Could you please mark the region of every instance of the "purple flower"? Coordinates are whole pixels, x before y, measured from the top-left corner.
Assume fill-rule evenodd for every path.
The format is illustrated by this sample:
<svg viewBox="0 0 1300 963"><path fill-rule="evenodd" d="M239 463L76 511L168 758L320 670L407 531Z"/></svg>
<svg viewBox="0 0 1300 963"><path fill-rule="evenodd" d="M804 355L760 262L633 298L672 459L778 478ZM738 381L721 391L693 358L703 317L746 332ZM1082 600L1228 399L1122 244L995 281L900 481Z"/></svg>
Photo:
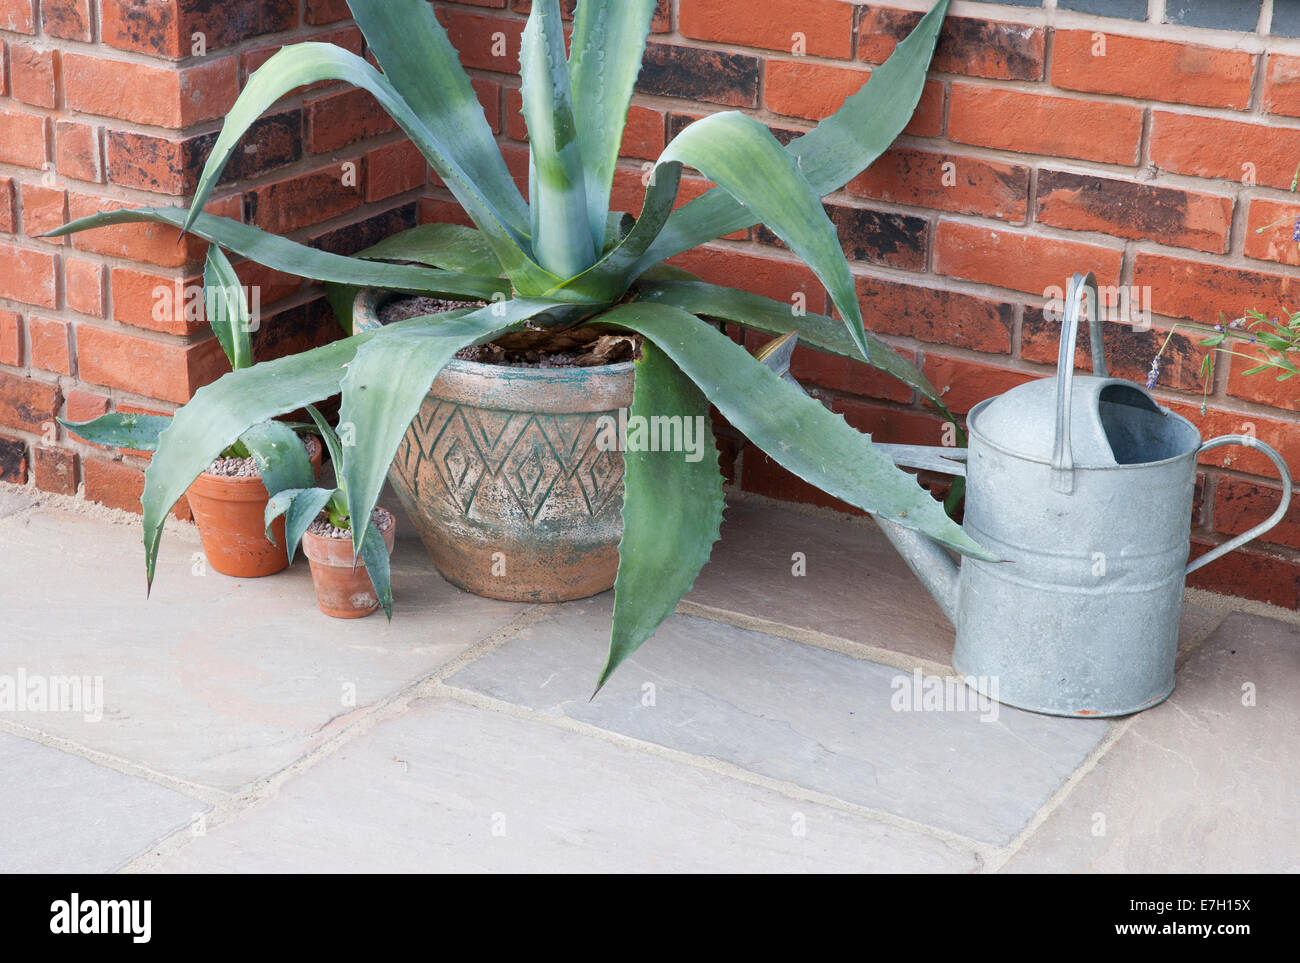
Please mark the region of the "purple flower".
<svg viewBox="0 0 1300 963"><path fill-rule="evenodd" d="M1160 359L1158 354L1153 360L1151 367L1149 371L1146 386L1148 390L1152 390L1156 386L1160 372Z"/></svg>
<svg viewBox="0 0 1300 963"><path fill-rule="evenodd" d="M1298 216L1293 229L1293 241L1300 243L1300 216Z"/></svg>

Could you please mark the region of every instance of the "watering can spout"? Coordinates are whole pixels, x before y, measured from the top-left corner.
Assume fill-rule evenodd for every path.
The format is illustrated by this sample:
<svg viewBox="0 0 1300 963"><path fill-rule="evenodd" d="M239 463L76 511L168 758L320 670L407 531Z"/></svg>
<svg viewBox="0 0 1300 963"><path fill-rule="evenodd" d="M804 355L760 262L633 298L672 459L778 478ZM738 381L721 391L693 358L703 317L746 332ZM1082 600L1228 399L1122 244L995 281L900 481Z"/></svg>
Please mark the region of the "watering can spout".
<svg viewBox="0 0 1300 963"><path fill-rule="evenodd" d="M885 519L876 516L876 523L905 561L912 572L930 593L947 619L956 625L959 603L959 564L936 542L924 535Z"/></svg>

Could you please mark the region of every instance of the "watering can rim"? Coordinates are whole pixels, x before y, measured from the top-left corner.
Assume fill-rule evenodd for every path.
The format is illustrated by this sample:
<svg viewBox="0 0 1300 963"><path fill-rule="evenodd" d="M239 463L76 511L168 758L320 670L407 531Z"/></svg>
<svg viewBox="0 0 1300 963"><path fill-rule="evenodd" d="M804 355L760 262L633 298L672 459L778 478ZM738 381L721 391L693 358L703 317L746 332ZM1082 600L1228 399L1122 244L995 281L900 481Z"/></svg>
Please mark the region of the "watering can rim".
<svg viewBox="0 0 1300 963"><path fill-rule="evenodd" d="M1187 451L1159 460L1131 463L1089 464L1074 464L1075 470L1102 471L1146 469L1169 464L1196 454L1204 443L1200 430L1187 418L1162 405L1152 397L1159 412L1166 417L1174 419L1188 427L1196 441ZM994 441L978 429L978 415L992 404L1006 397L1006 393L981 401L972 408L967 417L967 432L973 438L978 438L982 444L1010 457L1027 462L1052 466L1052 457L1040 457L1026 454ZM1133 382L1119 378L1088 376L1077 376L1075 383L1096 381L1102 385L1115 384L1141 388ZM1042 379L1048 381L1055 379Z"/></svg>

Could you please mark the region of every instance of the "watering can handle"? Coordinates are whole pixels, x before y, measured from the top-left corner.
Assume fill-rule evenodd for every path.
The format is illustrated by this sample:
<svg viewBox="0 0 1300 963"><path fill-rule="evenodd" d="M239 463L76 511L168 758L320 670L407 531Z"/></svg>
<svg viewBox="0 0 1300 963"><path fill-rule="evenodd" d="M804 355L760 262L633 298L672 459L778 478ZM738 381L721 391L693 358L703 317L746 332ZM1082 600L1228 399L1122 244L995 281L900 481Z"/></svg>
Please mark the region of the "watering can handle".
<svg viewBox="0 0 1300 963"><path fill-rule="evenodd" d="M1073 493L1074 484L1074 469L1070 438L1072 387L1074 372L1074 356L1082 295L1087 292L1088 319L1093 370L1098 377L1108 377L1099 316L1099 293L1093 272L1082 274L1076 272L1071 279L1065 297L1065 312L1058 353L1056 426L1052 462L1052 485L1055 490L1067 494Z"/></svg>
<svg viewBox="0 0 1300 963"><path fill-rule="evenodd" d="M1239 445L1257 450L1270 459L1278 470L1283 487L1280 504L1270 517L1258 525L1220 545L1190 563L1185 570L1188 574L1262 535L1279 523L1286 514L1292 497L1293 483L1287 463L1275 449L1252 436L1242 435L1226 435L1212 439L1201 446L1199 453L1227 445Z"/></svg>

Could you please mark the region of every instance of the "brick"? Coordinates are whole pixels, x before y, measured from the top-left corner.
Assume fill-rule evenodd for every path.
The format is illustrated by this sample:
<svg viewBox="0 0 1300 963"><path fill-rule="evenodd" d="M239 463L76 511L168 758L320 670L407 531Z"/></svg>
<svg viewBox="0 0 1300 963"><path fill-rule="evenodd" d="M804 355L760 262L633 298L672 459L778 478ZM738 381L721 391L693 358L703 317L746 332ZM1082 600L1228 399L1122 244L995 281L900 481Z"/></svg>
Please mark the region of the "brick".
<svg viewBox="0 0 1300 963"><path fill-rule="evenodd" d="M776 114L818 121L836 112L847 98L861 89L870 77L870 69L832 66L798 60L783 60L769 59L766 64L764 87L764 106ZM937 136L942 130L943 108L943 89L941 83L930 81L925 84L916 112L903 132L919 136Z"/></svg>
<svg viewBox="0 0 1300 963"><path fill-rule="evenodd" d="M759 103L759 88L761 76L761 62L759 58L731 52L652 42L647 47L636 89L643 94L680 98L735 107L757 107Z"/></svg>
<svg viewBox="0 0 1300 963"><path fill-rule="evenodd" d="M678 30L685 37L719 43L755 47L794 53L796 40L801 40L801 54L844 59L852 57L853 7L837 0L680 0L678 7Z"/></svg>
<svg viewBox="0 0 1300 963"><path fill-rule="evenodd" d="M56 256L42 252L27 250L0 243L0 297L33 305L50 308L57 308L57 279L58 261Z"/></svg>
<svg viewBox="0 0 1300 963"><path fill-rule="evenodd" d="M41 434L57 415L62 400L58 386L26 377L0 372L0 426Z"/></svg>
<svg viewBox="0 0 1300 963"><path fill-rule="evenodd" d="M258 34L288 29L297 25L296 0L228 0L218 3L183 0L102 0L101 40L107 46L175 59L196 54L194 35L201 34L204 52L234 44Z"/></svg>
<svg viewBox="0 0 1300 963"><path fill-rule="evenodd" d="M179 403L187 402L196 390L229 370L229 364L218 342L213 338L195 344L185 345L143 338L117 330L83 325L78 330L78 364L81 379L87 383L129 391L149 397Z"/></svg>
<svg viewBox="0 0 1300 963"><path fill-rule="evenodd" d="M925 270L929 225L925 219L906 214L884 211L838 203L827 203L822 206L836 228L846 258L850 261L876 264L916 271ZM758 226L755 238L761 243L786 248L774 233L765 226Z"/></svg>
<svg viewBox="0 0 1300 963"><path fill-rule="evenodd" d="M28 471L27 448L26 442L21 439L0 435L0 482L22 485L27 483Z"/></svg>
<svg viewBox="0 0 1300 963"><path fill-rule="evenodd" d="M501 133L502 127L501 104L501 92L502 86L499 82L480 78L472 78L472 86L484 110L485 118L494 133Z"/></svg>
<svg viewBox="0 0 1300 963"><path fill-rule="evenodd" d="M1271 113L1300 118L1300 57L1271 54L1268 59L1262 101L1265 110Z"/></svg>
<svg viewBox="0 0 1300 963"><path fill-rule="evenodd" d="M264 307L299 291L303 285L302 279L289 274L283 273L245 259L233 265L241 283L249 293L248 298Z"/></svg>
<svg viewBox="0 0 1300 963"><path fill-rule="evenodd" d="M72 362L72 334L71 325L66 321L32 316L28 322L31 362L33 367L60 374L71 375L73 371Z"/></svg>
<svg viewBox="0 0 1300 963"><path fill-rule="evenodd" d="M374 202L426 185L429 167L426 160L417 148L406 139L368 151L365 156L366 173L365 180L365 201Z"/></svg>
<svg viewBox="0 0 1300 963"><path fill-rule="evenodd" d="M704 246L677 256L669 262L697 275L707 281L752 292L792 305L796 295L803 296L807 311L825 314L826 294L820 282L809 268L797 261L753 256L730 250Z"/></svg>
<svg viewBox="0 0 1300 963"><path fill-rule="evenodd" d="M871 277L858 277L855 282L866 329L877 333L913 337L926 342L962 347L988 353L1010 353L1015 307L1010 303L930 286Z"/></svg>
<svg viewBox="0 0 1300 963"><path fill-rule="evenodd" d="M260 360L270 360L292 354L296 354L328 343L339 338L338 327L324 298L319 298L310 302L274 309L264 314L262 324L253 337L253 353Z"/></svg>
<svg viewBox="0 0 1300 963"><path fill-rule="evenodd" d="M0 162L35 169L42 169L49 159L47 128L47 121L44 117L0 106Z"/></svg>
<svg viewBox="0 0 1300 963"><path fill-rule="evenodd" d="M1225 411L1211 407L1202 415L1199 404L1190 404L1174 399L1165 399L1164 404L1196 425L1205 440L1225 434L1253 434L1261 441L1276 449L1283 457L1294 476L1300 472L1300 433L1296 433L1294 420L1282 420L1249 413ZM1270 478L1276 477L1276 470L1269 459L1260 452L1237 446L1230 446L1203 453L1199 459L1200 463Z"/></svg>
<svg viewBox="0 0 1300 963"><path fill-rule="evenodd" d="M1254 346L1239 344L1232 349L1248 357L1219 358L1218 363L1229 362L1229 374L1226 389L1230 396L1287 411L1300 411L1300 379L1293 377L1278 382L1277 376L1282 373L1276 369L1270 369L1247 376L1243 373L1265 362L1262 355Z"/></svg>
<svg viewBox="0 0 1300 963"><path fill-rule="evenodd" d="M358 88L324 96L308 102L304 111L307 149L313 153L332 152L364 139L396 130L398 125L379 105L368 91Z"/></svg>
<svg viewBox="0 0 1300 963"><path fill-rule="evenodd" d="M312 25L326 24L350 18L351 13L345 0L306 0L303 18L305 23Z"/></svg>
<svg viewBox="0 0 1300 963"><path fill-rule="evenodd" d="M401 206L349 221L320 233L307 241L310 246L332 253L350 256L392 235L415 226L418 222L418 204L413 200Z"/></svg>
<svg viewBox="0 0 1300 963"><path fill-rule="evenodd" d="M238 92L239 77L238 58L231 56L218 58L193 66L178 68L161 67L70 52L64 55L64 84L67 107L78 112L122 119L137 123L178 129L224 116L233 104Z"/></svg>
<svg viewBox="0 0 1300 963"><path fill-rule="evenodd" d="M1254 259L1273 261L1294 266L1300 266L1300 245L1293 238L1297 221L1300 217L1300 204L1277 201L1265 198L1256 198L1250 202L1243 251L1246 256Z"/></svg>
<svg viewBox="0 0 1300 963"><path fill-rule="evenodd" d="M22 316L16 312L0 309L0 364L16 367L23 365L23 329Z"/></svg>
<svg viewBox="0 0 1300 963"><path fill-rule="evenodd" d="M76 453L63 449L37 446L34 450L33 469L34 482L39 490L66 495L76 495L78 487L77 467L78 459Z"/></svg>
<svg viewBox="0 0 1300 963"><path fill-rule="evenodd" d="M202 274L184 278L147 272L129 268L114 268L110 275L114 320L136 327L178 335L191 335L200 331L207 325L203 310L202 289Z"/></svg>
<svg viewBox="0 0 1300 963"><path fill-rule="evenodd" d="M32 238L63 225L67 220L67 199L65 191L34 184L23 184L21 192L23 211L23 221L24 233ZM45 239L42 243L63 245L66 241L61 238Z"/></svg>
<svg viewBox="0 0 1300 963"><path fill-rule="evenodd" d="M1276 275L1144 252L1139 252L1134 263L1133 284L1151 287L1153 309L1157 314L1212 324L1218 322L1220 312L1231 319L1241 316L1247 308L1256 308L1266 313L1279 314L1296 301L1296 294L1300 292L1300 280L1290 275Z"/></svg>
<svg viewBox="0 0 1300 963"><path fill-rule="evenodd" d="M41 18L44 31L47 35L63 39L87 42L93 40L94 24L90 7L90 0L41 0Z"/></svg>
<svg viewBox="0 0 1300 963"><path fill-rule="evenodd" d="M450 223L470 227L476 226L457 202L449 198L426 196L421 199L419 206L419 224L440 223Z"/></svg>
<svg viewBox="0 0 1300 963"><path fill-rule="evenodd" d="M1161 352L1160 387L1199 392L1204 388L1198 371L1205 351L1196 344L1197 338L1180 331L1171 332L1152 327L1143 331L1125 323L1105 321L1102 326L1105 354L1111 376L1144 383L1156 352ZM1056 367L1062 326L1059 314L1049 318L1040 307L1026 306L1021 326L1019 355L1023 360ZM1081 325L1076 341L1075 367L1090 373L1092 369L1090 338L1086 325ZM1104 305L1103 314L1110 313L1115 305Z"/></svg>
<svg viewBox="0 0 1300 963"><path fill-rule="evenodd" d="M329 219L353 209L361 203L363 177L360 160L350 162L356 165L357 186L345 185L342 165L334 165L325 169L257 186L244 193L248 223L273 233L282 234Z"/></svg>
<svg viewBox="0 0 1300 963"><path fill-rule="evenodd" d="M659 111L632 104L627 115L620 150L620 156L648 160L657 160L666 147L665 129L665 115Z"/></svg>
<svg viewBox="0 0 1300 963"><path fill-rule="evenodd" d="M888 150L865 171L847 185L848 193L907 205L996 218L1012 222L1023 222L1026 217L1029 185L1029 167L942 152L900 147Z"/></svg>
<svg viewBox="0 0 1300 963"><path fill-rule="evenodd" d="M1017 386L1038 379L1035 375L1023 371L933 354L927 354L923 371L940 395L947 407L955 414L967 414L978 402L1004 393Z"/></svg>
<svg viewBox="0 0 1300 963"><path fill-rule="evenodd" d="M1051 84L1065 89L1201 106L1244 109L1249 106L1257 55L1239 51L1111 34L1098 38L1092 30L1059 30L1054 33Z"/></svg>
<svg viewBox="0 0 1300 963"><path fill-rule="evenodd" d="M1043 154L1131 166L1137 164L1143 112L1140 107L1121 104L1061 97L954 82L951 89L948 128L949 139L962 143L1032 154Z"/></svg>
<svg viewBox="0 0 1300 963"><path fill-rule="evenodd" d="M63 260L64 280L64 291L67 307L82 314L98 317L104 317L106 309L104 290L104 283L106 272L104 265L87 259L65 256Z"/></svg>
<svg viewBox="0 0 1300 963"><path fill-rule="evenodd" d="M88 500L113 508L138 514L142 512L140 501L144 488L144 474L142 470L119 462L87 457L82 459L82 471L84 486L84 497Z"/></svg>
<svg viewBox="0 0 1300 963"><path fill-rule="evenodd" d="M910 386L859 360L834 355L798 346L791 359L791 374L804 385L822 387L855 395L903 403L911 402L913 392ZM746 346L752 351L771 339L752 332L746 332ZM914 352L899 350L899 354L910 362L916 361Z"/></svg>
<svg viewBox="0 0 1300 963"><path fill-rule="evenodd" d="M1053 170L1040 170L1037 189L1037 220L1042 223L1072 230L1099 232L1122 238L1155 240L1163 244L1213 253L1227 252L1233 208L1232 197L1161 187L1119 179Z"/></svg>
<svg viewBox="0 0 1300 963"><path fill-rule="evenodd" d="M51 48L44 48L29 44L11 44L9 48L10 85L13 97L25 103L36 107L53 108L57 106L58 96L57 87L59 52Z"/></svg>
<svg viewBox="0 0 1300 963"><path fill-rule="evenodd" d="M1151 163L1164 170L1201 177L1218 178L1281 188L1290 186L1300 154L1300 130L1157 110L1153 112L1150 152Z"/></svg>
<svg viewBox="0 0 1300 963"><path fill-rule="evenodd" d="M70 121L60 120L55 122L55 161L58 174L75 180L99 184L104 183L104 165L100 147L99 128L93 125Z"/></svg>
<svg viewBox="0 0 1300 963"><path fill-rule="evenodd" d="M935 236L934 270L938 273L1042 296L1050 287L1063 285L1075 271L1090 270L1096 273L1099 284L1115 284L1119 277L1122 259L1122 250L949 221L941 221Z"/></svg>
<svg viewBox="0 0 1300 963"><path fill-rule="evenodd" d="M1008 80L1040 80L1044 74L1044 30L1025 24L1000 22L948 15L942 26L930 68L934 71ZM920 21L922 13L874 6L864 8L858 29L859 42L857 55L861 60L882 64L893 52L898 42L906 37Z"/></svg>
<svg viewBox="0 0 1300 963"><path fill-rule="evenodd" d="M82 423L93 420L108 412L110 405L110 400L106 397L98 395L79 389L73 389L68 392L66 399L65 420L75 423Z"/></svg>
<svg viewBox="0 0 1300 963"><path fill-rule="evenodd" d="M0 233L9 234L18 234L18 227L17 207L15 200L13 178L0 177Z"/></svg>
<svg viewBox="0 0 1300 963"><path fill-rule="evenodd" d="M435 9L439 20L446 29L449 39L460 55L461 63L467 68L517 74L519 69L519 54L524 22L440 7Z"/></svg>
<svg viewBox="0 0 1300 963"><path fill-rule="evenodd" d="M1213 509L1214 531L1231 536L1243 533L1271 516L1281 502L1281 490L1275 487L1233 477L1223 477L1218 480ZM1277 526L1261 537L1262 542L1300 549L1300 500L1293 500L1291 506Z"/></svg>
<svg viewBox="0 0 1300 963"><path fill-rule="evenodd" d="M642 209L647 188L643 183L643 172L639 169L616 168L610 196L611 211L625 211L638 217ZM682 179L674 207L679 208L705 193L715 185L701 177L688 177ZM743 230L726 236L727 240L745 240L748 236L748 230Z"/></svg>
<svg viewBox="0 0 1300 963"><path fill-rule="evenodd" d="M1258 551L1248 545L1231 553L1226 557L1194 572L1188 578L1188 586L1265 602L1292 611L1300 607L1300 563L1266 551ZM1198 557L1208 551L1213 543L1195 536L1192 543L1192 557Z"/></svg>
<svg viewBox="0 0 1300 963"><path fill-rule="evenodd" d="M0 0L0 30L4 30L31 35L36 33L37 20L36 15L36 0Z"/></svg>
<svg viewBox="0 0 1300 963"><path fill-rule="evenodd" d="M73 249L166 266L180 266L202 261L207 244L190 234L179 244L180 235L176 229L166 225L142 223L118 225L80 232L71 236ZM131 206L118 201L71 192L69 196L69 217L79 219L104 210L113 210Z"/></svg>

